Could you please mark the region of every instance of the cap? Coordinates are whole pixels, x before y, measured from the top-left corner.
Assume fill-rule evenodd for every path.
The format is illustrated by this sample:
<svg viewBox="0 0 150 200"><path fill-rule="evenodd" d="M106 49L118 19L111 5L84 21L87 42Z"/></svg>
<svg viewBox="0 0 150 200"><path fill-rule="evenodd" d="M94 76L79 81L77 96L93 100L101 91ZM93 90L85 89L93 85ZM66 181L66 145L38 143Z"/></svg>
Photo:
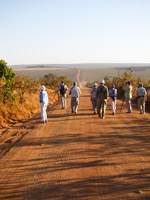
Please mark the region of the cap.
<svg viewBox="0 0 150 200"><path fill-rule="evenodd" d="M98 84L94 82L93 85L93 87L96 87L97 85Z"/></svg>
<svg viewBox="0 0 150 200"><path fill-rule="evenodd" d="M41 84L40 89L45 90L45 86L43 84L42 86Z"/></svg>
<svg viewBox="0 0 150 200"><path fill-rule="evenodd" d="M78 84L75 82L73 82L74 87L76 85Z"/></svg>
<svg viewBox="0 0 150 200"><path fill-rule="evenodd" d="M101 79L100 83L103 84L105 83L104 79Z"/></svg>

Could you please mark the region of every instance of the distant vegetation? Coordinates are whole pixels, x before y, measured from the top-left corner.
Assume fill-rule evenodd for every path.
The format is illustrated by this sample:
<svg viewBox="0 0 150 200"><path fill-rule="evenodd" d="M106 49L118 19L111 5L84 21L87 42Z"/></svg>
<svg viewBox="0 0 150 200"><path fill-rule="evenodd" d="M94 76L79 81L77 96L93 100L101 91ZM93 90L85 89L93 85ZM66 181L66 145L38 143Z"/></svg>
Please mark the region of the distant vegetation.
<svg viewBox="0 0 150 200"><path fill-rule="evenodd" d="M131 83L133 87L133 95L136 95L136 91L139 83L143 83L145 85L143 86L148 88L150 85L150 79L145 79L137 78L133 76L133 72L131 68L130 68L124 72L122 76L113 76L115 77L106 76L104 77L105 83L109 89L111 88L112 84L114 84L118 90L118 96L119 98L123 98L124 93L123 92L122 87L127 81L131 81ZM92 82L88 82L87 82L86 86L88 87L92 87ZM96 80L94 81L93 82L96 82L99 84L99 80Z"/></svg>

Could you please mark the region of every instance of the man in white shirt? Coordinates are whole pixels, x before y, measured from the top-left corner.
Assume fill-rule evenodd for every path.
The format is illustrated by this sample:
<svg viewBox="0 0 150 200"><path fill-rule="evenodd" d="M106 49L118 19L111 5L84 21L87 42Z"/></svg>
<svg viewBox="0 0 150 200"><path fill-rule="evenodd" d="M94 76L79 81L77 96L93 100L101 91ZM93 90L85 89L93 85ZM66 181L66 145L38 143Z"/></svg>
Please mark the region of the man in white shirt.
<svg viewBox="0 0 150 200"><path fill-rule="evenodd" d="M69 93L71 96L71 112L73 113L74 112L76 114L78 110L79 101L79 97L81 93L80 89L81 88L77 87L77 83L75 81L73 84L73 87L71 87Z"/></svg>
<svg viewBox="0 0 150 200"><path fill-rule="evenodd" d="M140 112L140 114L145 114L145 102L147 98L147 94L146 90L143 86L143 83L142 83L140 84L139 85L139 86L136 92L138 101L138 105Z"/></svg>
<svg viewBox="0 0 150 200"><path fill-rule="evenodd" d="M41 115L42 121L43 123L47 122L47 115L46 111L48 103L48 95L46 91L45 90L45 86L44 85L40 86L40 88L41 90L39 98L41 110Z"/></svg>

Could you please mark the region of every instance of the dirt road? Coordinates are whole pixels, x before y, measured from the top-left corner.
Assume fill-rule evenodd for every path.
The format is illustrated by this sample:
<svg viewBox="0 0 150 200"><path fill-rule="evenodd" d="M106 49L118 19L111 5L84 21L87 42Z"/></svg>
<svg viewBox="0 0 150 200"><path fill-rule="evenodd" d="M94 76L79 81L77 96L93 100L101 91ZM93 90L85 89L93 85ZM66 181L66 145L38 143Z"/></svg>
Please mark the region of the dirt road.
<svg viewBox="0 0 150 200"><path fill-rule="evenodd" d="M65 111L59 107L53 112L48 111L49 122L45 124L39 124L41 118L37 117L30 121L34 128L27 133L4 157L0 159L0 199L13 199L20 200L24 199L31 200L43 200L47 199L62 200L99 200L136 200L141 200L150 199L150 114L140 115L137 110L131 114L127 114L125 108L120 114L120 102L118 102L118 110L115 116L111 115L110 105L107 106L106 119L101 119L92 113L88 89L82 89L82 95L80 98L79 113L76 115L70 113L70 99L68 99L68 107ZM28 130L28 126L23 129ZM23 130L18 127L18 131Z"/></svg>

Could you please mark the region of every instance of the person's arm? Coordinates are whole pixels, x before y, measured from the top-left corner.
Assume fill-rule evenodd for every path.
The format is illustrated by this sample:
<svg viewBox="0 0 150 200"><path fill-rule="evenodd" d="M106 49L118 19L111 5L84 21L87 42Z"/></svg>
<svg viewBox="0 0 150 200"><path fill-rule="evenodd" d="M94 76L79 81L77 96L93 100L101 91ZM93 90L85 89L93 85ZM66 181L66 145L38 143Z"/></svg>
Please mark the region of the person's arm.
<svg viewBox="0 0 150 200"><path fill-rule="evenodd" d="M69 91L69 95L71 95L72 90L72 86Z"/></svg>

